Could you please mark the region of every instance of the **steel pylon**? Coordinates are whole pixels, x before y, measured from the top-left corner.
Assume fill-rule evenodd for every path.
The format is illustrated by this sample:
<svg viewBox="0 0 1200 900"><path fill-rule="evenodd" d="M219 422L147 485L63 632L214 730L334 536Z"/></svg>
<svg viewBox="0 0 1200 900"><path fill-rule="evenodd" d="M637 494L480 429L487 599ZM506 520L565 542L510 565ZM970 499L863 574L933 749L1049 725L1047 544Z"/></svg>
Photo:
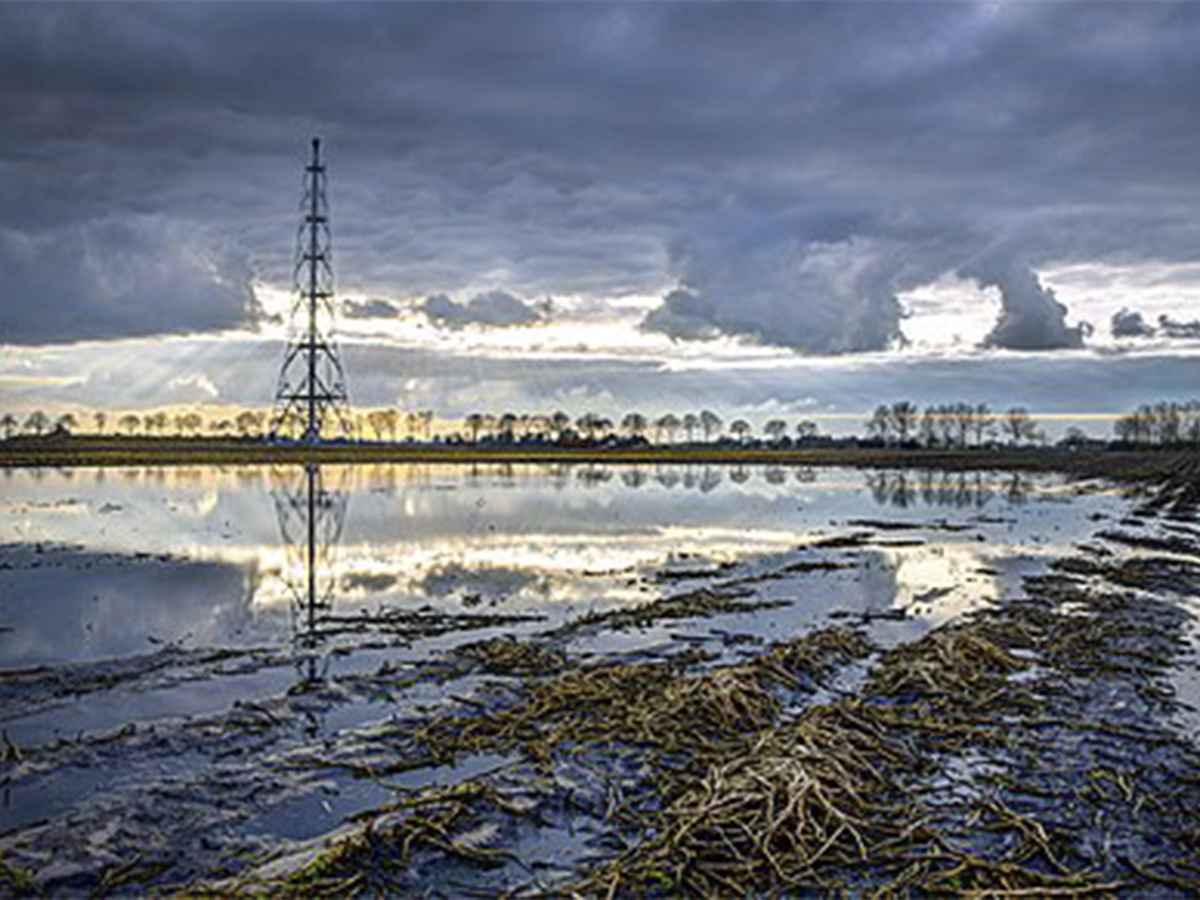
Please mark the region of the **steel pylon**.
<svg viewBox="0 0 1200 900"><path fill-rule="evenodd" d="M334 338L334 288L325 167L320 155L320 139L313 138L311 160L305 169L294 273L294 297L290 319L289 339L276 390L269 434L273 440L299 440L305 443L318 443L326 436L349 438L353 433L345 375Z"/></svg>

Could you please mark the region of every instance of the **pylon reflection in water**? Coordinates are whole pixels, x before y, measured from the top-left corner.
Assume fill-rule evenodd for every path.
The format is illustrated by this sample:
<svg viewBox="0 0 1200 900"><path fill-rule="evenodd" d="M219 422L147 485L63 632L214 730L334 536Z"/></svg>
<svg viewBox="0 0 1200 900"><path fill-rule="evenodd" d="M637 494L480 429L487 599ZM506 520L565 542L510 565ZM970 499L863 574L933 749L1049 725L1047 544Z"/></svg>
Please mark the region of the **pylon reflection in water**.
<svg viewBox="0 0 1200 900"><path fill-rule="evenodd" d="M347 511L349 495L343 484L344 470L337 468L325 470L318 464L309 464L301 468L278 469L273 472L272 497L274 501L282 540L287 558L284 579L291 595L292 629L302 678L309 682L323 680L328 658L319 652L324 639L321 630L323 620L332 611L337 587L336 557Z"/></svg>

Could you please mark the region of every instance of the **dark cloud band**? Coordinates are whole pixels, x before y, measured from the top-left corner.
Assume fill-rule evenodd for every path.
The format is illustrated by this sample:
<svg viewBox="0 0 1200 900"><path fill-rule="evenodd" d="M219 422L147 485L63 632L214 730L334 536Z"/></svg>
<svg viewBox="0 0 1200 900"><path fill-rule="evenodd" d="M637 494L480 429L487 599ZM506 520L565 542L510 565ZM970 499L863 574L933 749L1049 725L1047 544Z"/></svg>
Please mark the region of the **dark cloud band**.
<svg viewBox="0 0 1200 900"><path fill-rule="evenodd" d="M374 297L469 296L478 283L497 284L506 296L665 294L644 325L686 340L730 333L815 353L846 353L892 346L903 328L898 295L953 272L999 287L1004 307L987 341L998 348L1042 349L1078 346L1086 336L1035 274L1050 263L1112 259L1136 263L1194 259L1197 237L1200 62L1200 7L1193 4L183 4L5 4L0 7L0 255L6 279L0 341L15 344L226 328L254 316L253 280L287 287L298 176L307 137L320 132L329 146L339 284ZM506 326L537 311L468 304L434 308L437 321Z"/></svg>

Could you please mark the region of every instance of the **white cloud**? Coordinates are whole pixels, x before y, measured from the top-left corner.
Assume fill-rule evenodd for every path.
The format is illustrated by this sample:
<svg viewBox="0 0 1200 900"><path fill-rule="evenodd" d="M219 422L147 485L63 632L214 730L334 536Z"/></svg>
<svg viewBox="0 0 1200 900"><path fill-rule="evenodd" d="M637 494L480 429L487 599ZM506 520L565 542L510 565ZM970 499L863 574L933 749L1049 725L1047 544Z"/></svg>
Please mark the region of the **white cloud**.
<svg viewBox="0 0 1200 900"><path fill-rule="evenodd" d="M162 402L210 401L220 397L220 392L209 376L202 373L193 373L188 375L171 378L167 383L167 391Z"/></svg>

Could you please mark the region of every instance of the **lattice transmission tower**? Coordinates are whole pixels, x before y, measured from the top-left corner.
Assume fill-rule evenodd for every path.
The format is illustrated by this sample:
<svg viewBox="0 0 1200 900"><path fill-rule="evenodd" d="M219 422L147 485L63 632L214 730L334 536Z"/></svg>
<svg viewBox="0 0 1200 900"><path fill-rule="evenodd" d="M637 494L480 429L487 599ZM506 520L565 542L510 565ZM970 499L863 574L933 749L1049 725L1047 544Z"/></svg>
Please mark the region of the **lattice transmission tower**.
<svg viewBox="0 0 1200 900"><path fill-rule="evenodd" d="M290 319L289 339L276 390L269 434L273 440L298 439L305 443L318 443L328 431L341 438L352 437L352 425L344 371L333 335L335 317L329 217L326 190L326 168L320 158L320 139L313 138L311 162L306 166L294 272L294 297Z"/></svg>

